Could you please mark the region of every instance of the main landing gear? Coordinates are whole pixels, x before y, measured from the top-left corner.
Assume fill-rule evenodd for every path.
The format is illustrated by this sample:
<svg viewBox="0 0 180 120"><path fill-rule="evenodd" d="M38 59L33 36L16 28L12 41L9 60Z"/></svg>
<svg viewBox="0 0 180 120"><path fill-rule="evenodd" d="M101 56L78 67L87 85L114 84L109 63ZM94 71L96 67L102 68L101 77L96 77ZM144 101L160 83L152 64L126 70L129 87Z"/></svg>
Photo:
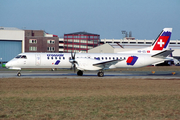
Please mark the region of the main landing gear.
<svg viewBox="0 0 180 120"><path fill-rule="evenodd" d="M104 76L104 72L102 71L100 71L96 74L100 77L103 77ZM82 76L83 75L83 71L79 70L77 73L78 76Z"/></svg>
<svg viewBox="0 0 180 120"><path fill-rule="evenodd" d="M104 76L104 72L102 71L100 71L96 74L100 77L103 77Z"/></svg>
<svg viewBox="0 0 180 120"><path fill-rule="evenodd" d="M79 70L77 73L78 76L82 76L83 75L83 71Z"/></svg>
<svg viewBox="0 0 180 120"><path fill-rule="evenodd" d="M18 77L22 76L21 75L20 71L18 71L17 74Z"/></svg>

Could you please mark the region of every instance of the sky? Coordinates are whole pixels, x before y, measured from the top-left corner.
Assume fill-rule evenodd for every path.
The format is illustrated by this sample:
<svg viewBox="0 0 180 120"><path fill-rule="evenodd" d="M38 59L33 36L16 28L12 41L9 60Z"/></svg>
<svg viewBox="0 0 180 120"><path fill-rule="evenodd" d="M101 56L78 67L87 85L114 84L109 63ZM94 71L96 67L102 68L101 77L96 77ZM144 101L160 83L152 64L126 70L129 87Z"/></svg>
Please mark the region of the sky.
<svg viewBox="0 0 180 120"><path fill-rule="evenodd" d="M54 34L61 37L65 34L76 32L83 32L83 31L96 34L99 34L101 39L122 39L124 36L121 31L124 30L128 32L131 31L133 36L137 39L156 39L156 38L162 30L163 28L168 27L174 28L170 39L175 40L180 39L180 0L0 0L0 27L15 27L20 29L35 30L44 30L48 33Z"/></svg>

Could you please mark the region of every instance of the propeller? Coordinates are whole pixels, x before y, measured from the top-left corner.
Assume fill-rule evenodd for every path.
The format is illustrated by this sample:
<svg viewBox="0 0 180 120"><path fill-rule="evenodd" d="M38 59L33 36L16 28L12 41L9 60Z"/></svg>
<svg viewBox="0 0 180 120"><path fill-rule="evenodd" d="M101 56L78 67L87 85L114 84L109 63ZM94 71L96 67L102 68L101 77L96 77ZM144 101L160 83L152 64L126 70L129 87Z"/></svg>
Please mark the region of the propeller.
<svg viewBox="0 0 180 120"><path fill-rule="evenodd" d="M74 72L76 72L76 65L77 61L76 63L75 58L76 53L73 54L71 51L71 60L70 58L69 62L72 63L72 67L71 70L73 67Z"/></svg>

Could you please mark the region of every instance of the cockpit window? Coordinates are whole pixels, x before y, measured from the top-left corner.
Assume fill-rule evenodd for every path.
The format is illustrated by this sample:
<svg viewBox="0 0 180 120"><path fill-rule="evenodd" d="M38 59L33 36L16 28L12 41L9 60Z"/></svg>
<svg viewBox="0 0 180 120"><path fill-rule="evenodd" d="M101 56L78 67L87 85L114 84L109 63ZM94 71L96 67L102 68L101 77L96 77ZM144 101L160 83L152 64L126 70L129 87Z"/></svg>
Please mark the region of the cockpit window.
<svg viewBox="0 0 180 120"><path fill-rule="evenodd" d="M26 55L22 55L21 58L23 58L27 59Z"/></svg>
<svg viewBox="0 0 180 120"><path fill-rule="evenodd" d="M14 58L21 58L21 55L19 55Z"/></svg>
<svg viewBox="0 0 180 120"><path fill-rule="evenodd" d="M16 57L15 58L19 59L20 58L27 59L26 55L19 55Z"/></svg>

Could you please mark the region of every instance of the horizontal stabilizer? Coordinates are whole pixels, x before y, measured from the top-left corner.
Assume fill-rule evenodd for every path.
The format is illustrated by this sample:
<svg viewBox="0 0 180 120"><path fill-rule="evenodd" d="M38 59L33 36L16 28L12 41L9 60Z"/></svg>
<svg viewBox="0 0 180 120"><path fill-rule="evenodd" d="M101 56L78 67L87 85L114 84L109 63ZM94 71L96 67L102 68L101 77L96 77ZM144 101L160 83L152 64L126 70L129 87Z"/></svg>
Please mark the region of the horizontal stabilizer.
<svg viewBox="0 0 180 120"><path fill-rule="evenodd" d="M161 58L165 58L166 57L174 51L175 50L166 50L164 51L163 51L151 56L152 57Z"/></svg>

